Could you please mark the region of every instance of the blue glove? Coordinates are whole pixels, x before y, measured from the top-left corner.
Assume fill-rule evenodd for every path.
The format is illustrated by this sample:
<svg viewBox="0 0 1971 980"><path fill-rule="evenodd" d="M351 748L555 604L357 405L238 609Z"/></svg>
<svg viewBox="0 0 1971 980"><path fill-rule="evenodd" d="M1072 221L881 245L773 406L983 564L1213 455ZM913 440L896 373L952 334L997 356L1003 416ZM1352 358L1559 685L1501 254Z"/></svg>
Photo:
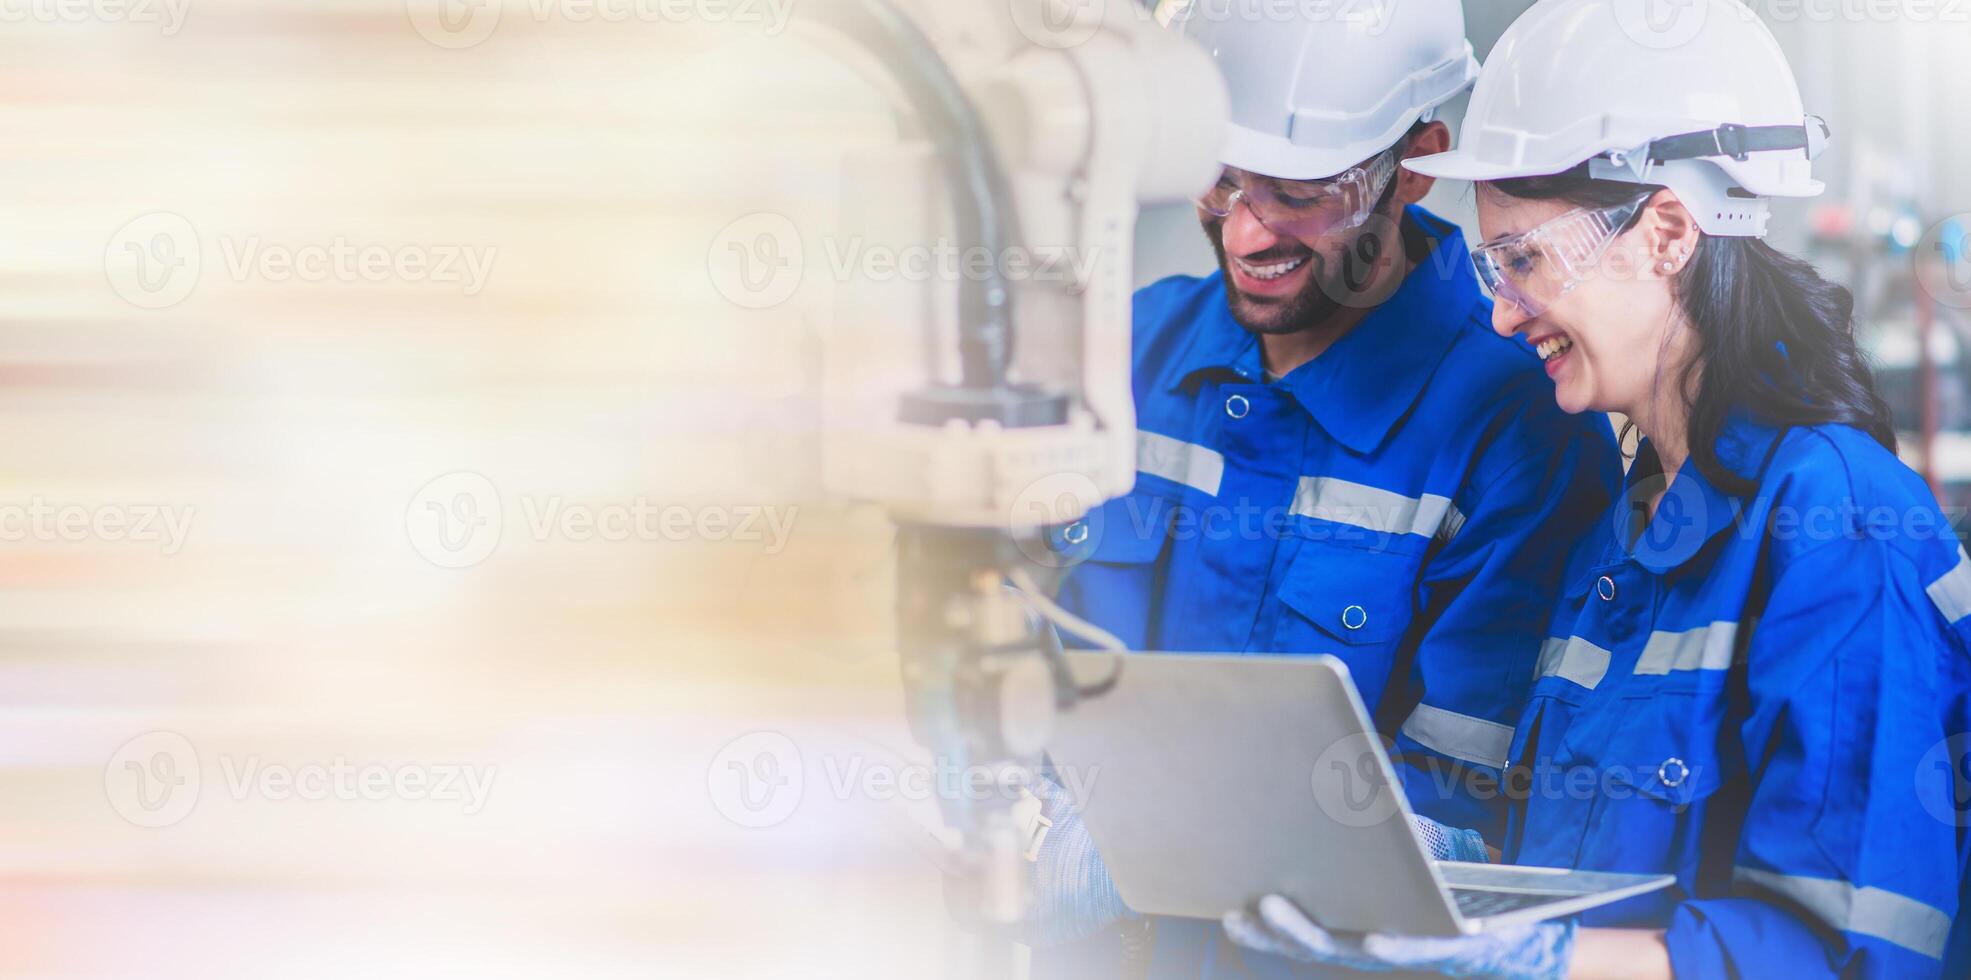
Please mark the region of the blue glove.
<svg viewBox="0 0 1971 980"><path fill-rule="evenodd" d="M1061 788L1042 778L1034 788L1045 804L1042 813L1050 822L1034 862L1031 880L1033 901L1026 932L1031 945L1043 947L1070 942L1096 934L1119 920L1136 916L1122 900L1072 801Z"/></svg>
<svg viewBox="0 0 1971 980"><path fill-rule="evenodd" d="M1511 980L1554 980L1567 975L1576 929L1573 919L1489 931L1475 936L1444 939L1330 933L1314 923L1289 900L1276 894L1263 897L1254 909L1231 912L1222 919L1226 934L1240 946L1300 962L1339 966L1367 972L1415 972L1462 978L1484 977Z"/></svg>
<svg viewBox="0 0 1971 980"><path fill-rule="evenodd" d="M1469 829L1453 829L1428 818L1412 814L1411 820L1415 834L1434 859L1474 863L1489 863L1489 855L1482 837L1477 831Z"/></svg>

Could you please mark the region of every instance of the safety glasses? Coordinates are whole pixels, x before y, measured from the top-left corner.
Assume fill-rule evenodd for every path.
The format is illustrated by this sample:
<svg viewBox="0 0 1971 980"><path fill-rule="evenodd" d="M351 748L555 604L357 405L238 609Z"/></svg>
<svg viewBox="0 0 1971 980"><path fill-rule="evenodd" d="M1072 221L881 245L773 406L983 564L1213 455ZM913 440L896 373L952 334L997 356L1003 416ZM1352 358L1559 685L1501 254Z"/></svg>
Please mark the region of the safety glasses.
<svg viewBox="0 0 1971 980"><path fill-rule="evenodd" d="M1279 235L1304 240L1357 227L1365 223L1395 172L1396 166L1393 149L1368 162L1329 179L1314 180L1286 180L1271 178L1227 166L1216 185L1197 202L1200 208L1218 218L1228 217L1242 199L1266 228Z"/></svg>
<svg viewBox="0 0 1971 980"><path fill-rule="evenodd" d="M1471 255L1478 277L1496 299L1513 303L1530 317L1538 317L1586 278L1598 264L1615 238L1624 230L1650 195L1646 192L1629 202L1599 209L1585 208L1570 211L1527 231L1478 246Z"/></svg>

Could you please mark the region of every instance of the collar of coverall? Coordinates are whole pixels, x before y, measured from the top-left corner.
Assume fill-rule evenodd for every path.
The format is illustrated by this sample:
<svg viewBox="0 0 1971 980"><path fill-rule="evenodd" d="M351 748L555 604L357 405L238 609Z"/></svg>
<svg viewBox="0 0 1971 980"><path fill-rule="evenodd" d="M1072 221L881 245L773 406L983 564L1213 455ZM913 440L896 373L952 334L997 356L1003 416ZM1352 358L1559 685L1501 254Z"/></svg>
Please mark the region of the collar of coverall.
<svg viewBox="0 0 1971 980"><path fill-rule="evenodd" d="M1393 295L1319 357L1289 374L1283 381L1294 398L1335 439L1357 453L1374 452L1413 406L1482 297L1461 229L1413 205L1406 210L1405 240L1413 255L1424 254ZM1222 298L1199 323L1171 389L1185 388L1206 372L1230 373L1256 384L1264 377L1258 338L1235 321Z"/></svg>
<svg viewBox="0 0 1971 980"><path fill-rule="evenodd" d="M1633 523L1622 526L1620 540L1638 563L1655 574L1663 574L1688 562L1714 537L1737 524L1746 500L1716 488L1693 461L1683 466L1665 491L1654 520L1637 535ZM1758 483L1783 433L1740 412L1729 416L1715 446L1720 465L1743 479ZM1639 520L1639 504L1662 486L1662 466L1653 447L1646 439L1638 445L1637 457L1626 478L1625 499L1632 503L1618 511L1625 522Z"/></svg>

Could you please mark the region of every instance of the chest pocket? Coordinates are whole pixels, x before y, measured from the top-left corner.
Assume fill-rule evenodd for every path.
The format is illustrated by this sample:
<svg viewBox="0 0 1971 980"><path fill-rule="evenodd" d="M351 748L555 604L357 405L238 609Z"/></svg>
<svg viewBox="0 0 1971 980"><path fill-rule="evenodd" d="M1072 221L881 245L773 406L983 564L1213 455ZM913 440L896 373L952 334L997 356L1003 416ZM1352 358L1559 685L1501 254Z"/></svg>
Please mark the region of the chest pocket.
<svg viewBox="0 0 1971 980"><path fill-rule="evenodd" d="M1157 641L1152 614L1171 526L1177 509L1176 502L1162 495L1138 491L1104 504L1080 521L1049 531L1051 559L1070 571L1061 587L1059 599L1062 604L1114 634L1133 650L1153 649Z"/></svg>
<svg viewBox="0 0 1971 980"><path fill-rule="evenodd" d="M1726 779L1718 746L1725 719L1724 691L1660 691L1621 697L1594 711L1605 724L1576 724L1568 734L1569 747L1596 776L1579 866L1594 870L1677 874L1684 895L1694 888L1707 805ZM1676 890L1624 903L1598 922L1651 920L1667 915ZM1584 781L1560 785L1559 792L1572 793L1586 786ZM1535 792L1553 792L1555 787L1535 787Z"/></svg>
<svg viewBox="0 0 1971 980"><path fill-rule="evenodd" d="M1328 647L1335 641L1350 647L1392 644L1405 634L1413 613L1418 558L1406 554L1355 548L1323 541L1303 540L1278 593L1290 615L1281 617L1282 640L1289 632ZM1304 649L1300 652L1330 652L1317 649ZM1278 649L1296 649L1289 644Z"/></svg>

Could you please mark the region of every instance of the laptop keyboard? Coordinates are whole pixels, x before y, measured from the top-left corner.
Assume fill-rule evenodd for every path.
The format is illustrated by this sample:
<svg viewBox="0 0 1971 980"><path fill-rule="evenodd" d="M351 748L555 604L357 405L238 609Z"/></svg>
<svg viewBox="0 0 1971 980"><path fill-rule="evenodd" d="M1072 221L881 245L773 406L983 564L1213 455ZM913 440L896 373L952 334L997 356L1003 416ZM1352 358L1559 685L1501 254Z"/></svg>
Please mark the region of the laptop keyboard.
<svg viewBox="0 0 1971 980"><path fill-rule="evenodd" d="M1565 900L1579 896L1567 894L1452 888L1451 892L1461 915L1468 919L1478 919Z"/></svg>

